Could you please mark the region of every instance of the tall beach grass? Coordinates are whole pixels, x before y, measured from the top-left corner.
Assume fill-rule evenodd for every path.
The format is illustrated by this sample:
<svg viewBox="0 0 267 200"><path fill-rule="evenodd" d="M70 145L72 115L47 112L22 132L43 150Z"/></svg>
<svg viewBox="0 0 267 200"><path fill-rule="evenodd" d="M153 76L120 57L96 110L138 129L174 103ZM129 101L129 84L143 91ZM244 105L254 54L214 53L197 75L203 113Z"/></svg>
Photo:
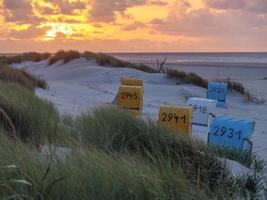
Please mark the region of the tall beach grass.
<svg viewBox="0 0 267 200"><path fill-rule="evenodd" d="M216 158L217 153L205 145L189 138L179 136L159 127L155 124L138 119L123 111L108 106L83 115L76 119L65 117L61 122L57 120L57 126L50 129L47 123L45 128L39 125L44 136L49 136L51 131L60 129L61 135L53 135L52 145L60 145L72 151L65 156L57 155L51 150L50 154L43 154L37 149L25 140L10 140L8 128L0 130L0 181L5 186L0 188L1 197L11 197L31 199L201 199L234 199L239 195L241 190L239 186L244 184L247 179L238 179L238 185L236 179L232 177L225 164ZM28 124L24 126L29 128L28 134L36 121L28 118ZM29 133L27 137L36 137ZM22 112L21 115L27 117L26 113ZM41 109L39 114L46 111ZM57 143L58 138L62 141Z"/></svg>
<svg viewBox="0 0 267 200"><path fill-rule="evenodd" d="M14 165L12 169L4 168L0 169L0 179L3 187L0 188L0 194L2 198L33 199L105 199L178 199L184 200L191 199L205 199L212 197L212 193L208 194L203 189L196 189L184 176L181 170L172 166L167 162L162 164L163 170L159 167L140 159L126 155L112 154L108 154L92 148L89 150L76 148L72 148L72 155L63 160L53 157L43 157L36 151L20 143L15 143L0 135L0 154L1 158L0 162L0 166Z"/></svg>
<svg viewBox="0 0 267 200"><path fill-rule="evenodd" d="M47 102L38 98L33 92L24 87L14 83L5 83L0 81L0 107L3 112L1 117L0 124L3 129L10 132L11 129L12 131L10 136L18 138L23 141L38 145L46 141L52 142L56 136L58 132L59 115L58 114L52 103Z"/></svg>
<svg viewBox="0 0 267 200"><path fill-rule="evenodd" d="M191 182L208 187L212 192L223 194L226 190L229 195L232 193L231 180L229 172L224 164L217 159L214 152L206 146L199 142L193 140L189 138L173 134L166 130L159 127L151 122L147 123L142 120L137 119L122 111L112 108L100 108L91 113L86 114L77 119L76 124L77 129L74 131L82 144L89 147L92 146L96 147L106 152L113 152L126 153L131 155L140 157L157 165L163 161L172 163L172 165L182 168L186 176Z"/></svg>

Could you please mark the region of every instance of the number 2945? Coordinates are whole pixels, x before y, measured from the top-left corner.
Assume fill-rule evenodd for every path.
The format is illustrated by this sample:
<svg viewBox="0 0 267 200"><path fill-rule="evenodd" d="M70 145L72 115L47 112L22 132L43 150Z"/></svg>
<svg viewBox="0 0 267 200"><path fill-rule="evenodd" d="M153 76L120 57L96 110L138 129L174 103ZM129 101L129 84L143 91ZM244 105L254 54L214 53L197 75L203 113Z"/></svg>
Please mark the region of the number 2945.
<svg viewBox="0 0 267 200"><path fill-rule="evenodd" d="M132 92L121 92L120 96L122 100L123 99L129 99L134 100L138 99L138 96L136 92L130 93Z"/></svg>

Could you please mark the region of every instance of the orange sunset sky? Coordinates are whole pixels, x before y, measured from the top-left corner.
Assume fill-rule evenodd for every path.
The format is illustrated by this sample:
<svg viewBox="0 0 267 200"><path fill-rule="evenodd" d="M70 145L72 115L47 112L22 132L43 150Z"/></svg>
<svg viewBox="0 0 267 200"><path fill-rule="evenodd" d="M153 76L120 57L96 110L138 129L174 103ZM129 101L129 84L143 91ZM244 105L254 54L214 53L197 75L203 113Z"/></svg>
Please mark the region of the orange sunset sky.
<svg viewBox="0 0 267 200"><path fill-rule="evenodd" d="M267 51L267 0L0 0L0 52L5 53L9 52L44 51L54 52L60 49L74 49L82 51L86 50L108 52L163 52L215 51Z"/></svg>

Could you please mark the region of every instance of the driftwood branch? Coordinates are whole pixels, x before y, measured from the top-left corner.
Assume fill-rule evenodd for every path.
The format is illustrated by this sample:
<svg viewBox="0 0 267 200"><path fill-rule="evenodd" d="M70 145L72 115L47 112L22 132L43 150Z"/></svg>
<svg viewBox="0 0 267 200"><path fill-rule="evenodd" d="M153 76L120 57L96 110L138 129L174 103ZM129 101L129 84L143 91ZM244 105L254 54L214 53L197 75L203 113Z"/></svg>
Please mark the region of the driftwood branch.
<svg viewBox="0 0 267 200"><path fill-rule="evenodd" d="M164 73L165 73L165 71L164 67L166 63L167 59L167 58L163 59L164 60L157 59L157 68L159 72Z"/></svg>

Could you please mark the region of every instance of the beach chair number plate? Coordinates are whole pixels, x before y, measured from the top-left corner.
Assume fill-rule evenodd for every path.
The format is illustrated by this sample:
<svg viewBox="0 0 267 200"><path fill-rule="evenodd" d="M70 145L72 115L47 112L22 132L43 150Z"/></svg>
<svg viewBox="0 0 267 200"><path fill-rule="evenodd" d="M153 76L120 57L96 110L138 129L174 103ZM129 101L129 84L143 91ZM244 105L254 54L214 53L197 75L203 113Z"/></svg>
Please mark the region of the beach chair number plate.
<svg viewBox="0 0 267 200"><path fill-rule="evenodd" d="M143 99L143 87L135 86L120 86L119 90L118 95L117 105L121 108L130 110L134 110L136 114L134 115L140 115L142 111Z"/></svg>
<svg viewBox="0 0 267 200"><path fill-rule="evenodd" d="M124 99L122 100L126 99L137 100L138 98L138 96L136 92L133 93L129 92L121 92L120 95L121 95L121 99Z"/></svg>
<svg viewBox="0 0 267 200"><path fill-rule="evenodd" d="M227 91L223 88L214 88L214 87L210 89L209 91L210 93L214 93L217 94L215 93L220 94L225 94L226 92Z"/></svg>
<svg viewBox="0 0 267 200"><path fill-rule="evenodd" d="M194 105L190 104L188 105L192 107L193 116L192 123L196 125L207 126L208 122L208 110L207 106L196 105L196 104Z"/></svg>
<svg viewBox="0 0 267 200"><path fill-rule="evenodd" d="M218 100L217 101L217 107L224 107L225 105L227 93L227 85L224 83L214 83L210 82L208 86L208 91L207 95L208 99Z"/></svg>
<svg viewBox="0 0 267 200"><path fill-rule="evenodd" d="M197 112L205 114L207 113L207 107L206 106L202 106L194 105L195 106L191 105L189 106L192 106L193 110L193 112Z"/></svg>
<svg viewBox="0 0 267 200"><path fill-rule="evenodd" d="M181 122L185 124L186 124L186 117L185 115L180 117L177 115L172 113L168 113L164 112L163 114L162 112L162 121L165 122L169 122L173 120L177 123L180 121Z"/></svg>
<svg viewBox="0 0 267 200"><path fill-rule="evenodd" d="M221 137L225 137L225 136L229 138L230 139L234 139L241 140L242 138L242 131L240 130L234 130L233 128L229 128L223 127L215 126L212 128L212 132L213 136Z"/></svg>
<svg viewBox="0 0 267 200"><path fill-rule="evenodd" d="M192 108L190 107L186 107L166 106L161 106L159 113L159 124L168 128L175 132L180 134L191 135L192 129L191 121L192 119Z"/></svg>

